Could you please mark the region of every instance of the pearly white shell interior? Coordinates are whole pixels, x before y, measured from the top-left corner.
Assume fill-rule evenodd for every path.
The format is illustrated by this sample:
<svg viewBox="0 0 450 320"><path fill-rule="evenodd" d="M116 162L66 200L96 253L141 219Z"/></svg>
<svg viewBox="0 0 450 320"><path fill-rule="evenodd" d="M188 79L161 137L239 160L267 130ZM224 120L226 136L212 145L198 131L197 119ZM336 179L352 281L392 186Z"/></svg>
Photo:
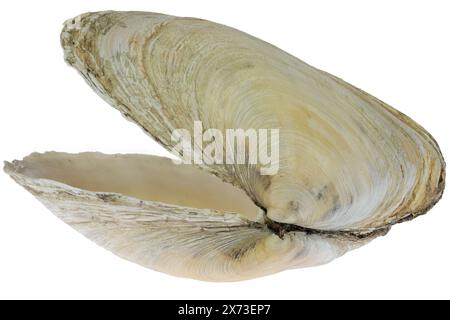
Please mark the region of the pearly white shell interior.
<svg viewBox="0 0 450 320"><path fill-rule="evenodd" d="M210 209L228 212L235 212L251 220L256 220L260 210L243 191L193 166L180 164L176 165L170 159L151 156L127 154L106 155L99 153L84 153L78 154L56 153L46 153L45 155L35 154L27 157L21 161L20 173L31 178L46 179L62 183L80 189L97 192L115 193L130 196L138 199L155 201L175 205L203 209Z"/></svg>

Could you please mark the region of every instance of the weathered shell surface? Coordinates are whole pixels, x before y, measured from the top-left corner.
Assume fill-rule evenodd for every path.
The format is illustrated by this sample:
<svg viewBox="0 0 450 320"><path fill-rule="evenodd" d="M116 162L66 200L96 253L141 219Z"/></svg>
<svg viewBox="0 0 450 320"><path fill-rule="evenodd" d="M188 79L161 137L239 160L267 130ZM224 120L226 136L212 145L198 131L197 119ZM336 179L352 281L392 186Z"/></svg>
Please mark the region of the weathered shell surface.
<svg viewBox="0 0 450 320"><path fill-rule="evenodd" d="M194 120L202 121L204 128L280 128L280 169L277 175L269 177L261 176L256 166L218 165L207 168L217 175L247 191L252 199L267 210L268 216L276 221L329 230L344 229L355 230L380 227L422 212L437 200L442 189L443 161L437 146L429 134L412 120L378 100L335 77L314 68L273 46L229 27L203 20L133 12L102 12L82 16L67 22L62 38L67 61L83 74L94 89L128 118L137 123L168 148L172 148L171 133L176 128L192 129Z"/></svg>
<svg viewBox="0 0 450 320"><path fill-rule="evenodd" d="M154 200L141 189L137 192L105 189L110 184L100 183L74 185L63 173L74 168L68 164L73 160L83 162L85 157L95 159L84 167L94 171L120 158L124 165L109 168L135 177L136 156L124 156L48 154L31 156L23 161L8 165L7 170L17 182L25 186L65 221L90 238L121 256L149 267L173 274L209 280L238 280L264 275L288 268L325 263L389 230L391 225L424 213L440 199L444 188L445 164L438 147L431 135L411 119L377 99L338 78L312 67L267 43L229 27L203 20L139 12L99 12L85 14L67 21L61 36L66 61L78 70L95 91L130 120L136 123L168 149L172 149L171 132L178 128L192 129L195 120L202 121L204 129L254 128L278 128L280 132L280 170L273 176L261 175L258 165L202 165L203 169L219 178L244 191L256 206L251 209L243 198L234 205L206 200L231 191L217 190L215 196L197 194L193 203L182 202L180 192L172 198ZM197 186L194 176L206 173L193 169L180 169L164 160L148 157L148 170L159 180L186 170L190 172L184 180ZM50 175L43 169L54 161L60 161L60 170ZM167 168L166 175L150 170L161 166ZM104 191L115 192L114 196L101 197Z"/></svg>
<svg viewBox="0 0 450 320"><path fill-rule="evenodd" d="M170 159L144 155L106 155L98 153L73 154L50 152L43 154L33 154L21 160L6 164L5 170L12 178L35 196L58 217L88 238L124 258L150 268L175 275L210 281L234 281L270 274L289 268L312 266L330 261L347 251L363 244L355 238L344 238L332 235L326 236L301 232L291 232L282 239L269 230L258 215L260 210L239 190L213 176L187 165L174 165ZM251 221L235 213L244 212L257 222ZM223 210L207 209L212 206ZM194 203L202 199L202 204Z"/></svg>

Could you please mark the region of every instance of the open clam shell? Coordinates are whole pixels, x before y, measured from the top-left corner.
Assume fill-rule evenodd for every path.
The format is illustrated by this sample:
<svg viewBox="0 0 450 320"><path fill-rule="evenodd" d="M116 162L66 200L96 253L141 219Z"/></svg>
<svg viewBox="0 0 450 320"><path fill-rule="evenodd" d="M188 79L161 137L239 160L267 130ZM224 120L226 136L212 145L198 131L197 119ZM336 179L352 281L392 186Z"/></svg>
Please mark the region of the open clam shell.
<svg viewBox="0 0 450 320"><path fill-rule="evenodd" d="M173 130L182 128L192 132L194 121L201 121L204 129L279 129L279 170L271 175L261 174L261 165L223 164L198 164L199 169L188 165L177 166L166 159L136 155L67 154L59 153L34 154L22 160L6 165L6 171L61 218L89 238L124 258L170 274L215 281L233 281L265 275L285 269L325 263L387 232L392 225L425 213L440 199L444 188L445 164L436 142L429 133L411 119L377 99L338 78L312 67L272 45L237 30L205 20L182 18L153 13L108 11L84 14L66 22L61 37L66 61L76 69L99 95L168 149L174 149Z"/></svg>

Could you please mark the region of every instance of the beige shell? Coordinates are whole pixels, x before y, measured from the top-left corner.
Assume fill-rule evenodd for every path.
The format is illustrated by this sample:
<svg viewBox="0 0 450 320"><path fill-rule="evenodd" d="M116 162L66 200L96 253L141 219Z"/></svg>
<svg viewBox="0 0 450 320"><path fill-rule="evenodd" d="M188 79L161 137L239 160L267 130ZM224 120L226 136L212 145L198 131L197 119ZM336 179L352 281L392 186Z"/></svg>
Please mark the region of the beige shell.
<svg viewBox="0 0 450 320"><path fill-rule="evenodd" d="M286 269L323 264L386 233L393 224L413 218L428 211L440 198L444 189L445 163L436 143L429 133L408 117L377 99L338 78L314 68L273 46L249 35L222 25L203 20L140 12L109 12L86 13L66 22L61 37L66 61L80 72L94 90L128 119L136 123L169 150L175 146L170 134L177 128L192 129L194 120L202 121L204 129L253 128L276 128L280 129L279 150L279 171L274 175L261 175L259 165L218 164L194 166L173 164L169 159L139 155L105 155L97 153L68 154L60 153L35 154L6 165L6 172L31 192L59 217L89 238L120 256L150 268L175 275L213 281L235 281L269 274Z"/></svg>

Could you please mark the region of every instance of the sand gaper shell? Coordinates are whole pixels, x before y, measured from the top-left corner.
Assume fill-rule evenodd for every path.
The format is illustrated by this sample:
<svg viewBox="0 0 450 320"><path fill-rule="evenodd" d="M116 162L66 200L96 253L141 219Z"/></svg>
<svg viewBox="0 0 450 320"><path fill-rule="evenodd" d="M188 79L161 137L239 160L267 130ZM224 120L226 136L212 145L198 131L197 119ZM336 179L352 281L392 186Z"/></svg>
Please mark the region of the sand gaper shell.
<svg viewBox="0 0 450 320"><path fill-rule="evenodd" d="M89 238L121 256L151 268L172 274L213 281L233 281L265 275L285 269L325 263L387 232L392 225L425 213L441 198L444 189L445 163L436 142L428 132L408 117L377 99L338 78L312 67L266 42L229 27L203 20L140 12L108 12L86 13L66 22L61 37L66 61L79 71L93 89L110 104L170 150L175 146L170 136L175 128L192 130L194 121L201 121L204 129L279 129L279 171L273 175L262 175L260 165L224 164L200 165L201 170L188 166L176 166L167 160L153 157L91 154L70 155L59 153L36 154L6 166L7 172L34 194L60 217Z"/></svg>

